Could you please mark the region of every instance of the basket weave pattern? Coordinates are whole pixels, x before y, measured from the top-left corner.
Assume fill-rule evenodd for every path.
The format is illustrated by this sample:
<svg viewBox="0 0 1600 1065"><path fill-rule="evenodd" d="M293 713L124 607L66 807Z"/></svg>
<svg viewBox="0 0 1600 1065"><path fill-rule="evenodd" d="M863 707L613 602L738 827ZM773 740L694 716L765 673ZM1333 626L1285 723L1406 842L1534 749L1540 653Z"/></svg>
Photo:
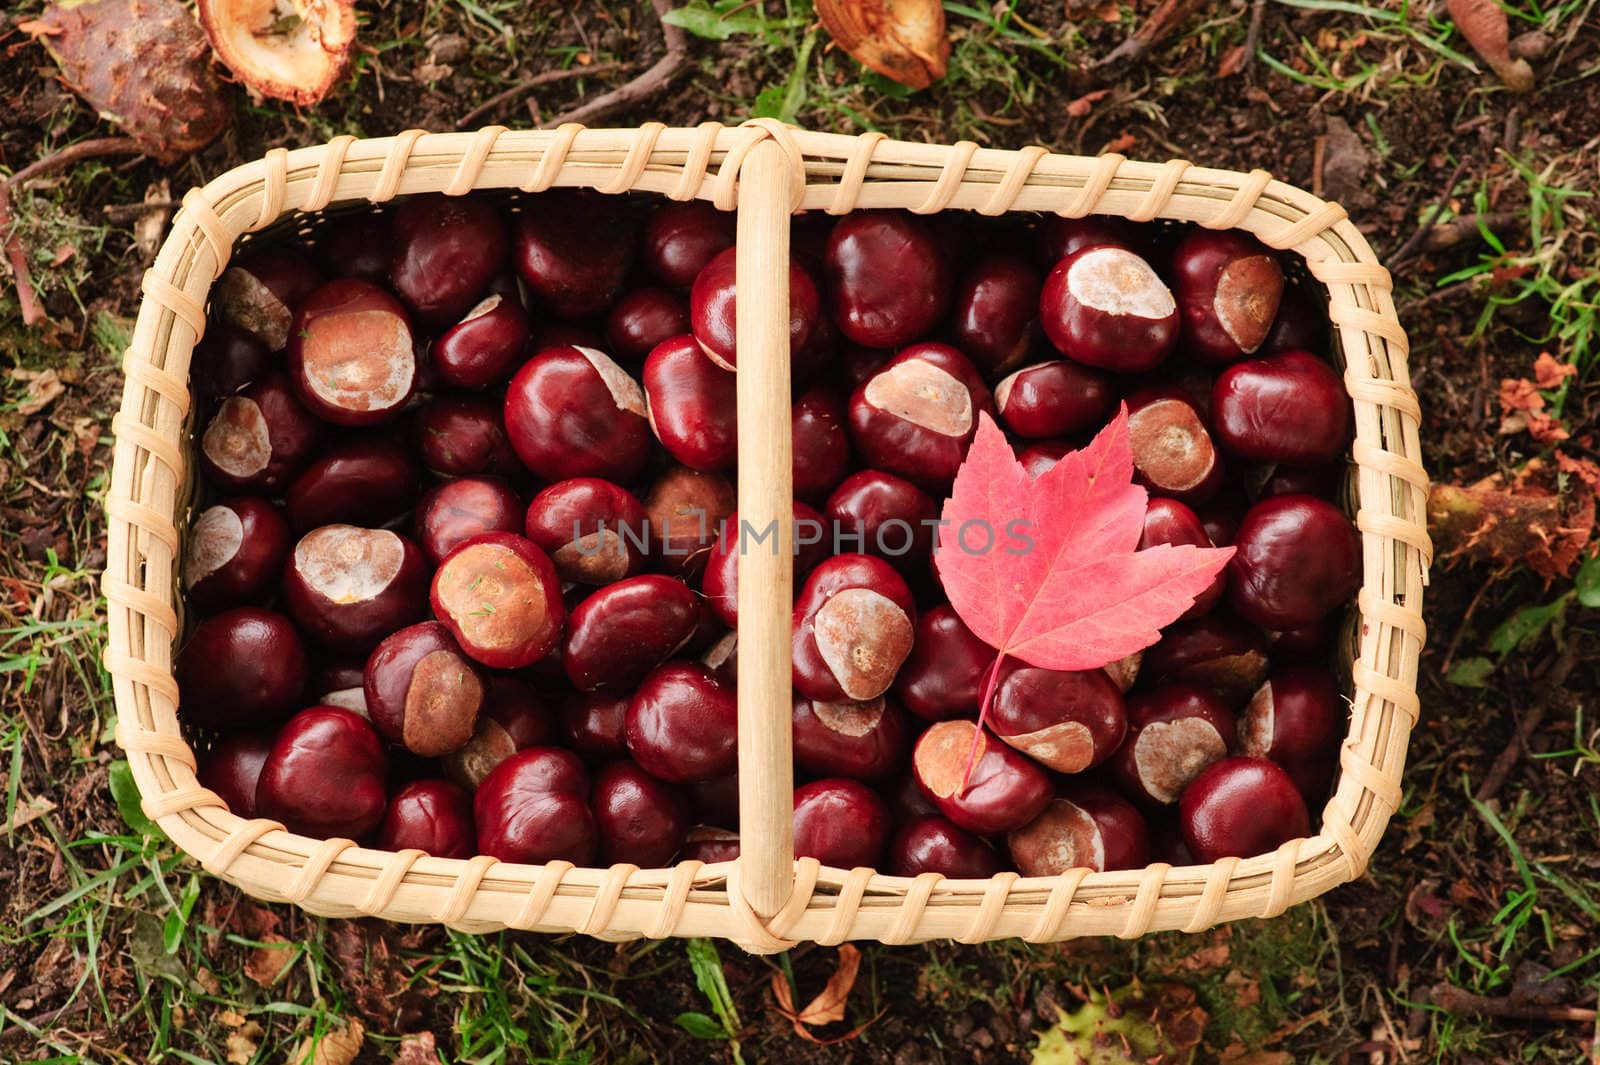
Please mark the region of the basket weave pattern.
<svg viewBox="0 0 1600 1065"><path fill-rule="evenodd" d="M1431 548L1423 521L1427 485L1418 438L1419 407L1407 373L1407 339L1395 315L1390 277L1341 208L1257 172L1055 155L1037 147L1011 151L812 133L761 120L747 125L527 132L490 127L471 134L405 133L386 139L339 138L322 147L276 151L190 192L141 288L145 296L127 356L108 513L106 668L114 679L119 744L127 751L148 815L207 870L266 900L293 902L317 914L438 922L469 931L513 927L608 937L720 936L765 953L802 941L1053 940L1094 933L1133 937L1165 928L1196 931L1243 916L1270 916L1362 874L1397 803L1408 736L1418 719L1417 664L1425 633L1420 608ZM796 209L842 214L860 208L1113 215L1137 221L1170 219L1249 231L1272 248L1299 254L1326 291L1355 411L1356 523L1362 535L1364 572L1352 666L1354 695L1337 788L1322 814L1320 833L1261 856L1206 865L1026 878L1006 872L983 882L894 877L789 859L788 555L769 583L764 625L740 634L742 859L708 866L691 860L663 870L507 864L485 856L456 861L293 835L271 820L241 820L195 778L195 755L180 733L172 656L182 630L176 570L188 508L189 356L205 325L205 302L237 239L293 213L424 192L516 187L531 192L582 185L608 193L648 191L740 210L740 423L764 432L740 443L740 512L765 473L771 500L788 492L787 347L759 340L786 324L787 217ZM782 647L751 648L749 641L782 627ZM745 280L771 277L760 295Z"/></svg>

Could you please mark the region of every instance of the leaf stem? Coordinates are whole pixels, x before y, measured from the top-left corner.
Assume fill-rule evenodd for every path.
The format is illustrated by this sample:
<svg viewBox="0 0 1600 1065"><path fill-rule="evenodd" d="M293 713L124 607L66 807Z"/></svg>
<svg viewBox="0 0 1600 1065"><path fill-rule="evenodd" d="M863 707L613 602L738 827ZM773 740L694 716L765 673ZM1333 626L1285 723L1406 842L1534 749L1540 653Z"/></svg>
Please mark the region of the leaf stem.
<svg viewBox="0 0 1600 1065"><path fill-rule="evenodd" d="M990 709L1000 667L1008 656L1004 650L997 652L995 660L989 671L981 698L979 714L961 784L960 792L964 795L970 780L970 775L975 766L978 746L985 722Z"/></svg>

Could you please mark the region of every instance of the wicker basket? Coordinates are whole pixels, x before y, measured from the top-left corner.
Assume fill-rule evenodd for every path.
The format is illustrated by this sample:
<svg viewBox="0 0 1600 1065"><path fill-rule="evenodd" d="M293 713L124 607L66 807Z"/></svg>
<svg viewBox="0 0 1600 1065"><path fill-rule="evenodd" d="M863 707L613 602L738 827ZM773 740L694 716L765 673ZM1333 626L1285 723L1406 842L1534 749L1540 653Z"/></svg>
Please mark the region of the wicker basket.
<svg viewBox="0 0 1600 1065"><path fill-rule="evenodd" d="M1407 739L1419 713L1415 682L1424 629L1419 607L1431 550L1423 522L1427 477L1419 462L1418 405L1407 374L1407 339L1395 316L1389 277L1342 209L1269 177L1189 165L1053 155L1038 147L1009 151L813 133L761 121L683 129L511 131L495 126L469 134L416 133L272 153L190 192L142 288L145 297L129 352L107 510L109 643L104 664L114 680L119 742L128 753L147 815L208 871L263 899L292 902L318 914L441 923L467 930L577 931L605 938L717 935L758 953L782 950L800 941L1055 940L1094 933L1133 937L1159 929L1202 930L1220 921L1274 914L1361 875L1398 801ZM1326 290L1355 410L1356 522L1362 534L1365 577L1352 655L1353 708L1336 791L1322 813L1320 834L1251 859L1028 879L1008 872L983 881L895 877L792 860L789 623L792 581L787 552L747 554L740 562L739 747L743 857L731 863L684 862L664 870L506 864L485 856L455 861L292 835L270 820L241 820L195 780L195 756L180 732L172 660L181 625L174 570L187 511L188 367L210 290L238 238L291 214L415 193L585 185L609 193L644 190L738 209L740 316L738 511L758 527L790 512L790 461L786 270L791 212L802 209L841 214L861 207L1112 215L1134 220L1170 219L1249 231L1273 248L1298 253Z"/></svg>

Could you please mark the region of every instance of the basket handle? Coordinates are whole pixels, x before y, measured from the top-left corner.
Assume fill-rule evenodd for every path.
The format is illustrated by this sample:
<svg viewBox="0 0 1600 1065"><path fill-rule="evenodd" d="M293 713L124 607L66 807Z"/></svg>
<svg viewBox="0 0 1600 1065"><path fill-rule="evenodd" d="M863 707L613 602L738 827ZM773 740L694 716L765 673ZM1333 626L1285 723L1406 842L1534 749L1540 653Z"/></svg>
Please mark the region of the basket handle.
<svg viewBox="0 0 1600 1065"><path fill-rule="evenodd" d="M769 138L752 147L739 171L736 282L739 306L736 319L738 448L737 484L739 528L726 531L737 538L739 644L737 650L740 873L729 890L742 890L749 908L763 919L770 919L788 899L793 886L792 806L793 802L791 621L793 584L792 465L788 283L789 269L791 164L781 146Z"/></svg>

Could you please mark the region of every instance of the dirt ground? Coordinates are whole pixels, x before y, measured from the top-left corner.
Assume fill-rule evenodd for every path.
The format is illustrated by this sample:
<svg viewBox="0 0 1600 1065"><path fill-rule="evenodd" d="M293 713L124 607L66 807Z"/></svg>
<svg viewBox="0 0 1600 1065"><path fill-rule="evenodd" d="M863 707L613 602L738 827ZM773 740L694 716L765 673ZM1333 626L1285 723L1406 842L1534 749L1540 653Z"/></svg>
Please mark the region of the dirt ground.
<svg viewBox="0 0 1600 1065"><path fill-rule="evenodd" d="M234 95L234 121L212 146L176 165L115 158L83 163L18 190L14 211L50 320L25 329L9 282L0 286L0 782L6 821L0 854L0 1062L281 1062L320 1039L317 1062L366 1061L695 1061L1026 1062L1039 1032L1095 988L1171 980L1191 986L1210 1019L1197 1060L1241 1062L1597 1062L1600 986L1600 612L1583 605L1570 579L1540 577L1519 556L1446 560L1432 574L1421 682L1424 717L1411 743L1404 801L1367 876L1273 922L1246 922L1201 936L1030 945L866 947L844 1019L802 1039L776 1009L769 979L778 972L808 1001L838 965L838 951L812 947L775 960L669 942L619 945L512 934L488 937L310 918L288 907L256 905L125 822L111 791L120 781L98 601L111 420L140 277L167 205L195 183L272 148L416 127L446 130L503 88L546 70L597 67L493 108L480 119L529 126L616 85L659 55L663 39L649 4L386 0L365 5L356 67L322 105L299 111ZM1251 5L1201 5L1141 59L1097 66L1152 10L1154 3L947 5L953 48L947 80L915 95L861 70L817 31L809 2L697 3L727 37L691 35L689 69L670 87L607 124L779 115L814 128L1093 153L1259 168L1343 202L1393 271L1423 408L1426 461L1436 481L1464 485L1539 458L1575 494L1595 451L1600 155L1600 32L1592 0L1516 0L1505 8L1538 82L1530 95L1508 93L1452 27L1441 6L1289 0L1264 5L1258 50L1239 72ZM43 4L22 0L0 14L0 171L13 172L51 149L114 132L56 80L53 63L15 27ZM1502 380L1533 378L1541 351L1576 372L1543 393L1566 438L1505 407ZM1424 240L1411 239L1437 203L1444 208Z"/></svg>

